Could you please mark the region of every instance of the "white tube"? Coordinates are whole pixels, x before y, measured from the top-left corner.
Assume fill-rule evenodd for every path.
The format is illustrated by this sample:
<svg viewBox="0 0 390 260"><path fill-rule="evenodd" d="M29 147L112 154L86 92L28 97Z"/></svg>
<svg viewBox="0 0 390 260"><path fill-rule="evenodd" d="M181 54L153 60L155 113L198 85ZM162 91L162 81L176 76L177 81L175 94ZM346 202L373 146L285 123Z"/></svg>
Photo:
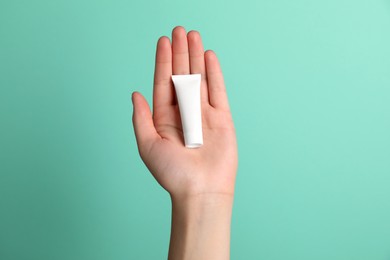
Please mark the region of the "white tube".
<svg viewBox="0 0 390 260"><path fill-rule="evenodd" d="M202 123L201 108L200 94L201 74L190 74L188 75L172 75L172 80L174 84L179 107L183 131L184 137L185 146L188 148L197 148L203 145Z"/></svg>

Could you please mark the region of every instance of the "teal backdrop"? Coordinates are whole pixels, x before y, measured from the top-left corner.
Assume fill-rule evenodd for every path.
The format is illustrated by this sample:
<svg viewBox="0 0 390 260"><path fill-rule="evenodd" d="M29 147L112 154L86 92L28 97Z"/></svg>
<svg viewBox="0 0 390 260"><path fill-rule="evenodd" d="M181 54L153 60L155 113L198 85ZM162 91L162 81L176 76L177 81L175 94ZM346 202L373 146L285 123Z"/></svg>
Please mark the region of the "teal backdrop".
<svg viewBox="0 0 390 260"><path fill-rule="evenodd" d="M0 7L0 260L47 260L166 259L170 228L170 202L168 194L158 185L139 158L131 122L132 108L130 97L132 91L141 91L151 103L155 48L158 37L170 34L173 27L179 25L201 31L206 49L214 49L220 58L237 131L239 150L239 166L232 226L231 259L308 260L390 260L390 0L339 0L317 1L302 0L184 1L175 0L152 1L116 0L10 1L2 0Z"/></svg>

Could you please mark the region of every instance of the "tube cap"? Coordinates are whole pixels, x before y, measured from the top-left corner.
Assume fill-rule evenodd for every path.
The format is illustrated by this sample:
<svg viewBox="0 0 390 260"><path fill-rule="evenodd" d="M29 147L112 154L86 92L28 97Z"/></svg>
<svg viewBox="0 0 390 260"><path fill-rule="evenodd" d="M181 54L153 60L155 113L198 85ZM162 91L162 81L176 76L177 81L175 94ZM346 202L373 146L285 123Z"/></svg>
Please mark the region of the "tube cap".
<svg viewBox="0 0 390 260"><path fill-rule="evenodd" d="M202 146L203 144L203 138L202 131L200 128L200 131L197 131L189 133L184 133L184 137L185 145L187 148L198 148Z"/></svg>

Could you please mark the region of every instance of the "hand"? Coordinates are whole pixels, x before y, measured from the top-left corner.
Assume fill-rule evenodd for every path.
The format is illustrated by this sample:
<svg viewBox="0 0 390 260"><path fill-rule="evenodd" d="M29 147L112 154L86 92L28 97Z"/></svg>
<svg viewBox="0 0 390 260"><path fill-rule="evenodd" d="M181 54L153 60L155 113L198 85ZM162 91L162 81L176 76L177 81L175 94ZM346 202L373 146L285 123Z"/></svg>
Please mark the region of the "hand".
<svg viewBox="0 0 390 260"><path fill-rule="evenodd" d="M223 194L233 196L236 171L237 167L237 149L235 132L227 98L222 72L217 57L213 51L204 51L200 34L195 31L190 31L187 36L184 27L177 26L172 32L172 45L166 36L159 38L157 45L153 97L153 117L145 99L140 93L134 92L132 98L134 107L133 122L140 156L157 181L170 193L173 198L195 196L202 194ZM189 149L184 146L183 135L179 111L171 78L171 74L194 74L199 72L202 76L201 89L201 102L204 145L197 149Z"/></svg>
<svg viewBox="0 0 390 260"><path fill-rule="evenodd" d="M200 35L195 31L191 31L187 35L183 27L175 27L172 33L172 45L167 37L161 37L157 44L153 99L153 117L145 98L139 93L134 92L132 98L134 106L133 121L140 156L155 178L170 194L172 199L172 220L171 237L168 260L204 259L223 260L229 259L230 243L230 228L235 179L237 167L237 149L235 132L227 98L223 77L218 60L214 52L210 51L204 52ZM204 144L198 149L189 149L184 146L183 134L178 105L176 101L175 94L171 79L171 74L191 74L199 73L202 75L201 92L202 123Z"/></svg>

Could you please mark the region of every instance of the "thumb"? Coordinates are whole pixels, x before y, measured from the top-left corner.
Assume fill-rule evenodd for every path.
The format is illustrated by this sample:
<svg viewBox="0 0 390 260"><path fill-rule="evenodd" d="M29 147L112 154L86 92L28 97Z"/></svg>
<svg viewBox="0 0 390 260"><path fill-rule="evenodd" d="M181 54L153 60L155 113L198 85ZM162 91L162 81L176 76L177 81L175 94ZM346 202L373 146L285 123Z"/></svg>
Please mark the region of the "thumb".
<svg viewBox="0 0 390 260"><path fill-rule="evenodd" d="M140 154L142 154L146 151L149 151L149 148L152 143L159 138L159 136L154 126L151 112L148 104L142 94L137 92L133 92L132 96L133 110L133 125L138 147Z"/></svg>

